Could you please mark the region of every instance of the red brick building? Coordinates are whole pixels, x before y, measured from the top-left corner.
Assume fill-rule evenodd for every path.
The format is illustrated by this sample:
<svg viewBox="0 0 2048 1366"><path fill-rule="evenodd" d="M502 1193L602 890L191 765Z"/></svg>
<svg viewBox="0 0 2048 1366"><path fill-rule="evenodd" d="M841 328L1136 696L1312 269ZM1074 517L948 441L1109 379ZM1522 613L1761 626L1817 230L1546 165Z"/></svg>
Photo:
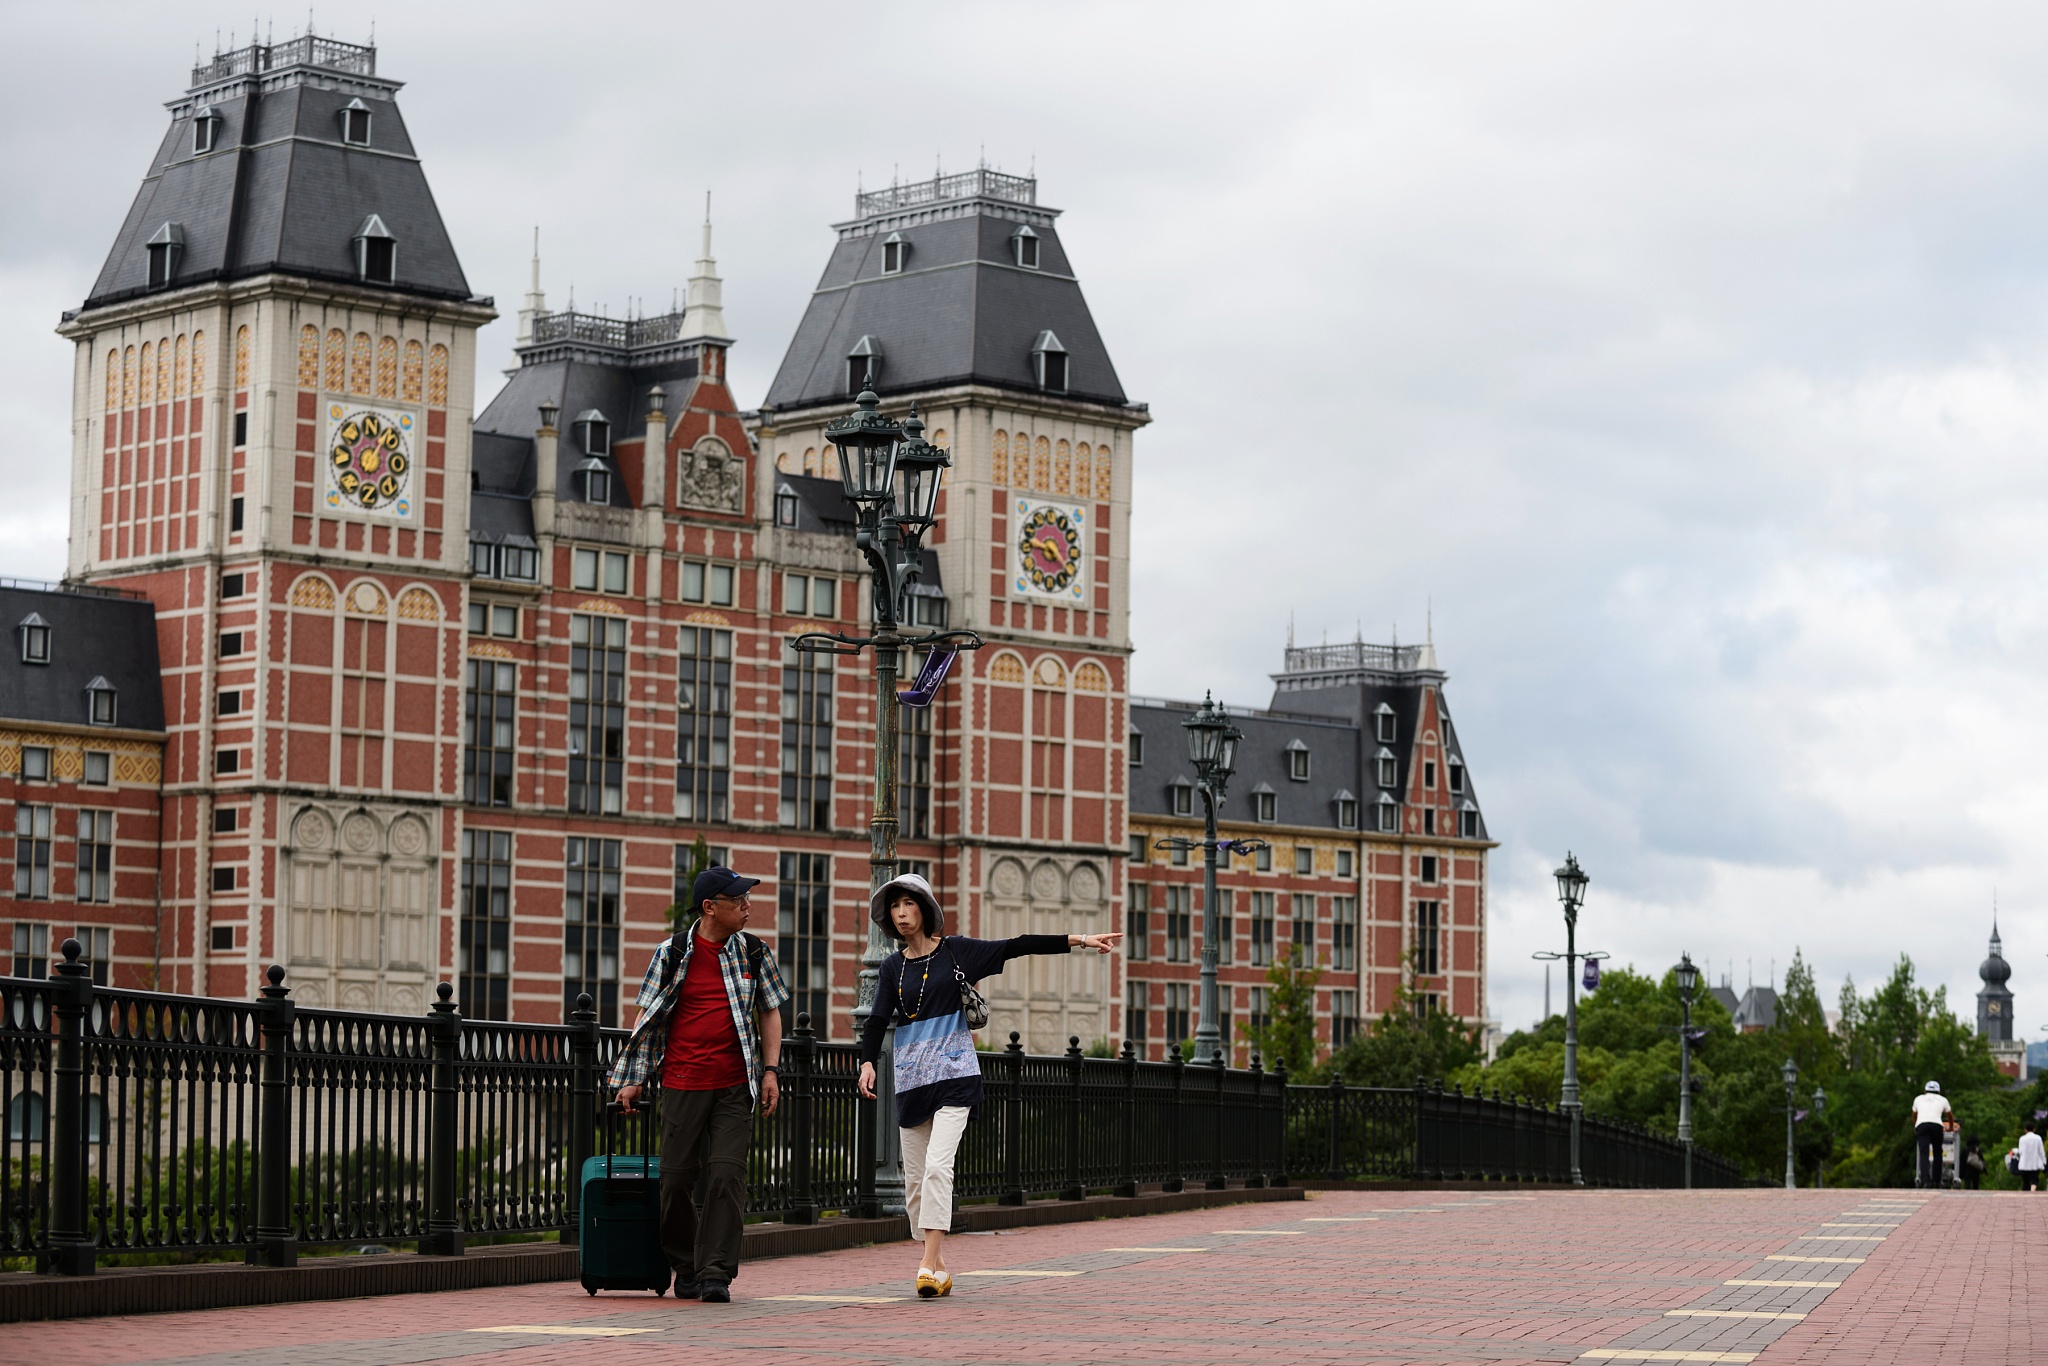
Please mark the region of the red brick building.
<svg viewBox="0 0 2048 1366"><path fill-rule="evenodd" d="M1128 576L1132 439L1150 412L1125 396L1036 180L983 169L859 195L762 406L747 411L726 384L727 337L708 222L686 309L627 321L547 309L536 263L508 383L475 412L475 330L497 314L464 276L374 49L308 38L219 55L196 70L98 280L59 330L76 345L70 584L142 596L153 605L162 717L123 743L162 747L159 797L140 778L116 824L123 869L158 848L151 890L118 879L107 954L115 981L238 996L280 961L302 1003L411 1012L446 978L469 1015L553 1021L584 990L616 1021L661 935L692 842L764 881L752 926L773 940L802 1008L829 1038L847 1036L863 944L875 705L872 661L792 652L789 638L814 629L863 630L870 591L824 429L870 375L892 417L917 411L953 462L908 615L984 635L931 708L901 708L902 857L931 876L964 932L994 935L1123 925L1133 803ZM1124 960L1037 959L988 984L997 1035L1016 1028L1035 1052L1123 1036ZM10 926L66 930L60 879L0 909ZM1483 925L1483 840L1472 840L1454 871ZM57 725L11 692L0 694L0 726ZM1483 993L1451 973L1445 1002L1483 1010ZM76 820L57 813L49 856L62 863ZM1164 992L1171 976L1148 954L1135 978ZM1405 924L1365 886L1373 923ZM1478 928L1445 951L1474 953Z"/></svg>

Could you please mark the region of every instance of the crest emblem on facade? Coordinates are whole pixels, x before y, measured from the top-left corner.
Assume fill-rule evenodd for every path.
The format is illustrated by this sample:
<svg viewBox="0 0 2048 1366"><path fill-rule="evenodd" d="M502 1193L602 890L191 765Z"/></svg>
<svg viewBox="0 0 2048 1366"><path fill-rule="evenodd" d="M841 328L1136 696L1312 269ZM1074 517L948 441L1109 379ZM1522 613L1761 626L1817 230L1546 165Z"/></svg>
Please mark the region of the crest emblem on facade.
<svg viewBox="0 0 2048 1366"><path fill-rule="evenodd" d="M1019 527L1015 548L1016 562L1015 588L1018 592L1078 603L1083 599L1085 510L1078 506L1027 502L1020 499L1017 504Z"/></svg>
<svg viewBox="0 0 2048 1366"><path fill-rule="evenodd" d="M327 503L331 508L402 518L411 516L410 478L414 460L414 420L411 414L374 409L351 409L337 402L329 407Z"/></svg>

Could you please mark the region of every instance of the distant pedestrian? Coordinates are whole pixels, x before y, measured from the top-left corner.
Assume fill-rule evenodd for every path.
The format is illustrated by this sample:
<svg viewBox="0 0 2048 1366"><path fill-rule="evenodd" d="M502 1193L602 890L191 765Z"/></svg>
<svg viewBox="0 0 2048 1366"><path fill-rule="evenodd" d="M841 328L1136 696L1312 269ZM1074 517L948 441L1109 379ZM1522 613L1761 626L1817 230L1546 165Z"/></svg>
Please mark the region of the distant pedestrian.
<svg viewBox="0 0 2048 1366"><path fill-rule="evenodd" d="M620 1103L630 1113L650 1077L660 1080L662 1248L676 1274L676 1298L726 1303L739 1265L744 1227L745 1168L757 1099L763 1114L773 1114L779 1101L778 1067L782 1038L780 1008L790 995L769 947L746 931L754 880L715 866L698 875L691 892L698 919L662 944L652 958L638 996L639 1020L611 1075ZM701 1172L706 1175L704 1207L698 1211L693 1196Z"/></svg>
<svg viewBox="0 0 2048 1366"><path fill-rule="evenodd" d="M1941 1182L1944 1122L1952 1112L1949 1103L1940 1093L1940 1082L1931 1080L1926 1083L1924 1093L1911 1102L1915 1120L1916 1185L1923 1188L1938 1188Z"/></svg>
<svg viewBox="0 0 2048 1366"><path fill-rule="evenodd" d="M2024 1191L2033 1192L2040 1190L2044 1169L2048 1167L2048 1147L2036 1130L2035 1123L2030 1120L2023 1125L2023 1131L2014 1152L2017 1158L2015 1168Z"/></svg>
<svg viewBox="0 0 2048 1366"><path fill-rule="evenodd" d="M1973 1135L1965 1143L1963 1152L1959 1160L1959 1174L1966 1188L1972 1190L1979 1189L1982 1176L1988 1165L1982 1151L1980 1139Z"/></svg>
<svg viewBox="0 0 2048 1366"><path fill-rule="evenodd" d="M1026 935L994 941L943 935L944 916L926 879L907 873L882 886L871 897L871 919L904 947L881 963L876 997L862 1035L858 1090L863 1097L875 1099L876 1065L884 1032L894 1022L895 1105L900 1129L907 1210L912 1231L926 1245L915 1285L920 1298L949 1295L953 1280L944 1263L942 1245L952 1217L954 1160L964 1129L984 1095L980 1068L967 1015L967 989L1021 955L1066 954L1076 947L1111 953L1121 934Z"/></svg>

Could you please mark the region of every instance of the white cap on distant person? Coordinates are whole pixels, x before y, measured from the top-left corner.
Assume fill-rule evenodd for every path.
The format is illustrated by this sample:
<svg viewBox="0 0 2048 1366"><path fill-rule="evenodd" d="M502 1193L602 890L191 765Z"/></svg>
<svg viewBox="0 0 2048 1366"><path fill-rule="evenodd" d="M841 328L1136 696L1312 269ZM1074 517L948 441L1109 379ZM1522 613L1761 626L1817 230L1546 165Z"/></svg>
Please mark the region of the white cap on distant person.
<svg viewBox="0 0 2048 1366"><path fill-rule="evenodd" d="M1925 1084L1925 1091L1935 1093L1939 1093L1941 1089L1939 1081L1931 1080Z"/></svg>

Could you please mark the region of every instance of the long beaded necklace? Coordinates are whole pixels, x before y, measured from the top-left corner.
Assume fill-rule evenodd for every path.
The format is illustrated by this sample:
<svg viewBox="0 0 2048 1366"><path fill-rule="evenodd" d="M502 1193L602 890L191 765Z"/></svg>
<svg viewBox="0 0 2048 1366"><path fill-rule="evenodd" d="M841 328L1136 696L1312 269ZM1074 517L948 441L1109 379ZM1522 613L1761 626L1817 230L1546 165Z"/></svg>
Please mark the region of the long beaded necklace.
<svg viewBox="0 0 2048 1366"><path fill-rule="evenodd" d="M932 950L921 960L923 967L920 979L920 990L916 1009L906 1010L906 1019L915 1020L920 1016L927 992L930 965L938 950L939 944L935 943ZM905 959L906 970L910 960ZM902 992L899 987L899 1000Z"/></svg>

